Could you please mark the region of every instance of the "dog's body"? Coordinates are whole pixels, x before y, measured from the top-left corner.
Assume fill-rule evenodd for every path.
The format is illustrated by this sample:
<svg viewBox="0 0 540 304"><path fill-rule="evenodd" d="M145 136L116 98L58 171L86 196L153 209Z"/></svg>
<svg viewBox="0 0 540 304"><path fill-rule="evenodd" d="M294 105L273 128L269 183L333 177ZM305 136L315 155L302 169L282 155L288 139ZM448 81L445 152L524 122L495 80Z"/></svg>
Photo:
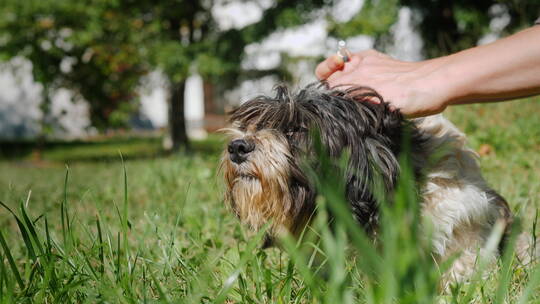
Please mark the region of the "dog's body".
<svg viewBox="0 0 540 304"><path fill-rule="evenodd" d="M466 147L466 136L440 114L420 119L415 120L418 128L428 135L429 139L426 143L426 152L431 153L438 151L444 152L435 163L426 170L426 179L421 188L422 206L422 214L430 218L433 224L434 230L433 240L434 253L443 260L451 255L460 253L458 260L453 264L450 274L458 279L469 275L472 270L478 254L482 249L492 231L494 225L499 219L509 230L512 219L512 214L505 199L487 185L481 174L477 161L477 154L472 150ZM416 158L416 162L426 162L421 158ZM506 241L503 239L501 245Z"/></svg>
<svg viewBox="0 0 540 304"><path fill-rule="evenodd" d="M454 262L450 274L458 279L469 274L473 268L479 248L483 247L496 221L508 224L513 218L505 200L487 185L480 172L475 153L466 147L464 134L440 115L414 120L406 120L396 111L392 111L377 93L367 88L355 88L344 90L332 90L311 85L292 97L284 87L279 88L276 98L260 97L245 103L231 113L233 128L229 129L231 141L222 161L227 189L227 198L237 216L254 230L259 229L268 222L272 223L268 233L271 238L287 232L296 235L306 226L315 209L316 190L303 171L301 163L307 160L308 164L316 167L317 159L313 152L312 139L308 130L316 129L331 158L337 158L346 150L350 153L346 177L346 196L356 220L369 234L378 228L378 202L372 192L375 176L381 176L386 192L393 193L400 171L398 157L402 149L403 135L405 131L409 134L412 165L418 179L418 191L422 200L422 215L433 222L433 254L441 260L455 253L461 252L460 258ZM436 152L436 161L430 161Z"/></svg>

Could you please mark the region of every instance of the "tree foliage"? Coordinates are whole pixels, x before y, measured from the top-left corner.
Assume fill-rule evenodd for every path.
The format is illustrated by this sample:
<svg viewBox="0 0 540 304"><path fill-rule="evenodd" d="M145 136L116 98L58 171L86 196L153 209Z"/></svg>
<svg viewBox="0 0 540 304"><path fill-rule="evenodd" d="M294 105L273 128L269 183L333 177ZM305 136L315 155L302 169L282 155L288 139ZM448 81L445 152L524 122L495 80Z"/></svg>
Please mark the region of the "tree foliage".
<svg viewBox="0 0 540 304"><path fill-rule="evenodd" d="M520 29L532 26L535 19L540 16L540 0L515 0L511 1L491 0L459 0L455 1L449 0L401 0L400 5L408 6L412 8L420 15L419 30L424 40L425 52L428 57L434 57L444 55L474 46L482 36L490 32L490 23L494 17L500 17L506 13L510 17L508 25L504 28L501 34L505 35L513 33ZM496 4L500 9L492 10Z"/></svg>
<svg viewBox="0 0 540 304"><path fill-rule="evenodd" d="M171 129L176 146L187 143L183 113L183 90L186 79L193 68L205 78L233 83L240 74L240 65L245 45L263 38L278 29L302 24L314 17L312 11L328 3L323 0L311 1L301 0L289 1L279 0L263 12L261 20L242 29L221 30L212 13L212 7L220 1L203 0L198 1L100 0L82 0L78 1L60 0L5 0L6 4L0 10L0 55L2 59L9 59L15 56L23 56L32 62L34 78L46 88L68 87L78 93L89 103L93 125L102 128L121 125L136 103L135 89L143 75L151 69L159 69L165 73L170 83ZM47 102L48 93L44 97Z"/></svg>
<svg viewBox="0 0 540 304"><path fill-rule="evenodd" d="M142 22L128 16L115 1L93 1L89 0L75 1L33 0L24 1L6 0L0 10L0 57L6 60L19 55L31 61L34 80L42 84L44 88L44 99L47 104L52 89L63 87L69 88L89 102L91 120L94 126L100 128L120 126L125 120L126 110L130 109L130 103L135 97L134 91L140 77L149 69L141 55L145 49L139 48L145 36L136 32Z"/></svg>
<svg viewBox="0 0 540 304"><path fill-rule="evenodd" d="M51 91L62 86L71 89L89 103L92 124L100 129L121 126L136 107L137 96L135 90L144 75L150 70L159 69L164 72L170 83L171 130L176 147L187 143L183 113L183 90L186 79L194 69L206 79L229 87L237 83L241 75L258 75L266 73L278 73L285 77L285 69L279 68L264 72L244 71L240 68L246 45L263 39L275 31L297 26L323 16L333 0L277 0L264 10L260 20L242 28L221 29L211 9L217 4L224 4L224 0L175 1L125 0L4 0L0 9L0 60L8 60L16 56L25 57L33 63L33 78L44 86L44 109L47 110ZM379 47L387 40L390 27L395 23L400 7L405 6L412 8L425 46L425 56L430 57L442 55L475 45L482 36L489 32L489 25L494 15L508 14L510 21L501 34L510 33L532 24L540 9L540 0L522 0L506 1L484 0L473 1L425 0L366 0L361 11L349 21L342 23L330 20L329 34L342 38L363 34L374 36ZM497 4L501 9L488 13Z"/></svg>
<svg viewBox="0 0 540 304"><path fill-rule="evenodd" d="M399 8L397 0L383 0L379 1L375 0L366 0L363 5L360 11L347 22L338 22L331 20L329 30L330 34L341 38L345 38L358 35L360 34L372 36L379 39L386 35L391 27L395 22Z"/></svg>
<svg viewBox="0 0 540 304"><path fill-rule="evenodd" d="M361 11L349 21L340 23L335 21L331 21L330 32L334 36L344 38L361 34L369 35L375 38L375 47L384 49L389 37L389 29L397 20L398 10L402 7L408 7L412 9L415 23L424 43L424 55L429 58L445 55L475 46L482 37L492 31L490 25L494 18L508 18L508 24L497 34L506 35L513 33L520 29L531 26L536 18L540 17L540 0L515 0L511 1L493 0L399 0L366 0Z"/></svg>

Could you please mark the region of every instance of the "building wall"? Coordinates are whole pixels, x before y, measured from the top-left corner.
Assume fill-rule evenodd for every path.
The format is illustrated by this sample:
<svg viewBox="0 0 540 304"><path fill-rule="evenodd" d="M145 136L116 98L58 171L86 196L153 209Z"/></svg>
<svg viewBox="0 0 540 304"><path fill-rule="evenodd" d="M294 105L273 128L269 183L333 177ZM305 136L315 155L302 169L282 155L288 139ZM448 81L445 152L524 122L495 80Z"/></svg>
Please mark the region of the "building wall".
<svg viewBox="0 0 540 304"><path fill-rule="evenodd" d="M42 102L42 85L33 81L32 73L32 63L22 58L16 58L7 63L0 65L0 140L31 139L39 135L41 131L41 122L43 115L40 106ZM86 102L76 98L72 92L66 89L60 89L52 93L51 100L51 115L47 121L54 126L53 134L49 134L50 137L66 139L81 138L94 134L95 130L91 125ZM167 92L167 83L163 75L158 72L152 72L144 79L145 85L139 89L140 103L140 116L150 121L153 128L162 128L167 126L168 119ZM202 129L204 114L204 103L203 82L200 76L194 75L187 80L185 96L186 100L185 109L189 135L196 137L204 136Z"/></svg>
<svg viewBox="0 0 540 304"><path fill-rule="evenodd" d="M10 62L0 65L0 139L30 139L40 135L43 113L40 107L42 100L42 92L43 88L41 84L34 82L31 71L33 65L28 61L21 58L14 58ZM88 108L85 102L76 99L70 91L65 89L60 89L52 93L51 100L51 116L47 118L47 122L54 126L52 137L72 138L84 136L92 132L88 115Z"/></svg>

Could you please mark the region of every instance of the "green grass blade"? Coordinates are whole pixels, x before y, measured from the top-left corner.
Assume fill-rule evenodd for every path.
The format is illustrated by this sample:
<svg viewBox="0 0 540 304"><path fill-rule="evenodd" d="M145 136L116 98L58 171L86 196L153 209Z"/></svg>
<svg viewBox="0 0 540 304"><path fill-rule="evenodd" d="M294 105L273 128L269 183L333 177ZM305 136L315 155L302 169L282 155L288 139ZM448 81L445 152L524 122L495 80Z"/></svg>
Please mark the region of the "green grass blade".
<svg viewBox="0 0 540 304"><path fill-rule="evenodd" d="M88 268L92 274L95 280L99 279L99 277L96 272L94 268L95 268L90 261L90 260L87 253L86 252L82 252L81 254Z"/></svg>
<svg viewBox="0 0 540 304"><path fill-rule="evenodd" d="M121 217L122 222L123 242L126 259L126 261L129 261L129 249L128 226L128 180L126 166L122 155L119 151L122 164L123 172L123 202L122 219Z"/></svg>
<svg viewBox="0 0 540 304"><path fill-rule="evenodd" d="M526 304L535 289L538 289L540 285L540 264L536 265L527 285L522 294L517 304Z"/></svg>
<svg viewBox="0 0 540 304"><path fill-rule="evenodd" d="M60 207L61 217L62 233L64 245L66 245L67 239L67 231L69 231L69 224L70 226L69 220L67 195L67 191L69 175L69 168L66 164L66 171L64 181L64 195L63 200L61 203L61 209Z"/></svg>
<svg viewBox="0 0 540 304"><path fill-rule="evenodd" d="M29 256L33 261L36 261L37 257L35 253L34 247L26 227L16 214L6 205L1 201L0 200L0 205L1 205L12 214L15 219L22 236L24 242Z"/></svg>
<svg viewBox="0 0 540 304"><path fill-rule="evenodd" d="M121 257L121 244L120 246L121 240L121 235L119 232L117 235L117 252L116 271L116 280L118 283L121 279L122 270Z"/></svg>
<svg viewBox="0 0 540 304"><path fill-rule="evenodd" d="M171 302L163 288L159 282L153 274L154 273L150 273L150 275L152 279L160 297L160 301L164 301L167 303L171 303Z"/></svg>
<svg viewBox="0 0 540 304"><path fill-rule="evenodd" d="M7 259L14 276L21 290L25 290L25 285L17 268L10 250L7 244L1 231L0 232L0 244L2 247L5 255Z"/></svg>
<svg viewBox="0 0 540 304"><path fill-rule="evenodd" d="M4 260L4 256L0 251L0 300L1 302L4 298L4 283L7 283L8 281L7 276L7 272L5 268ZM11 287L6 287L9 288Z"/></svg>
<svg viewBox="0 0 540 304"><path fill-rule="evenodd" d="M511 229L511 233L505 246L502 258L502 268L500 274L499 283L497 289L496 296L493 303L496 304L504 303L511 285L512 271L512 265L515 258L515 249L518 236L521 231L519 218L516 218L514 222L510 228Z"/></svg>
<svg viewBox="0 0 540 304"><path fill-rule="evenodd" d="M136 267L140 256L138 255L141 253L137 252L136 256L135 254L135 258L133 264L134 265L130 268L129 272L131 280L132 281L134 273L135 273Z"/></svg>
<svg viewBox="0 0 540 304"><path fill-rule="evenodd" d="M89 280L87 279L82 279L77 281L71 282L63 287L62 289L56 298L58 299L58 302L68 302L64 300L62 300L64 296L68 294L70 291L75 290L75 288L82 285Z"/></svg>
<svg viewBox="0 0 540 304"><path fill-rule="evenodd" d="M462 297L460 303L470 303L479 284L483 282L482 277L488 265L489 258L484 258L480 257L477 263L475 271L470 281L471 282L463 298ZM496 222L488 239L485 246L485 251L488 253L495 253L502 237L505 227L505 223L499 221Z"/></svg>
<svg viewBox="0 0 540 304"><path fill-rule="evenodd" d="M228 277L220 291L216 297L213 303L223 303L226 299L228 293L232 287L235 282L237 281L240 274L249 260L250 260L255 256L254 251L257 245L261 244L267 229L269 225L268 224L256 234L257 235L248 241L246 248L242 254L236 268Z"/></svg>
<svg viewBox="0 0 540 304"><path fill-rule="evenodd" d="M45 217L45 225L46 243L46 253L47 257L50 257L52 254L51 249L52 251L52 244L51 239L48 222L47 217Z"/></svg>
<svg viewBox="0 0 540 304"><path fill-rule="evenodd" d="M96 223L98 235L99 244L98 245L99 256L100 266L100 271L102 277L105 271L104 251L103 245L104 247L102 232L99 217L100 216L96 215Z"/></svg>
<svg viewBox="0 0 540 304"><path fill-rule="evenodd" d="M37 233L34 225L27 214L25 205L21 202L20 209L22 217L24 221L24 223L29 232L29 236L33 239L34 243L42 257L45 253L41 244L41 242ZM29 200L30 194L30 193L29 193L28 198Z"/></svg>
<svg viewBox="0 0 540 304"><path fill-rule="evenodd" d="M535 216L532 225L530 234L532 239L532 246L530 246L530 253L529 253L531 257L535 257L537 259L539 258L537 248L537 239L536 234L539 217L540 209L536 209Z"/></svg>

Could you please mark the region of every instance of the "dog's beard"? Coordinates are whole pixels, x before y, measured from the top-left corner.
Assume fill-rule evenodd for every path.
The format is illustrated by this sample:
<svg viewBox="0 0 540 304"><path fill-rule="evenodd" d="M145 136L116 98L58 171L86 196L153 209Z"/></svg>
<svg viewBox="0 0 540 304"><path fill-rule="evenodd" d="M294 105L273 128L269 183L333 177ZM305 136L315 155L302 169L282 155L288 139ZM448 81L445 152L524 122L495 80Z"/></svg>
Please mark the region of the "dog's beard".
<svg viewBox="0 0 540 304"><path fill-rule="evenodd" d="M244 162L238 164L231 161L229 153L225 152L222 158L221 166L224 171L227 190L226 198L235 213L241 221L255 230L261 229L265 224L269 223L269 235L281 235L291 230L292 221L292 200L289 185L290 176L289 163L291 157L287 141L281 134L274 130L244 131L237 129L226 129L232 140L241 139L254 141L255 149Z"/></svg>

